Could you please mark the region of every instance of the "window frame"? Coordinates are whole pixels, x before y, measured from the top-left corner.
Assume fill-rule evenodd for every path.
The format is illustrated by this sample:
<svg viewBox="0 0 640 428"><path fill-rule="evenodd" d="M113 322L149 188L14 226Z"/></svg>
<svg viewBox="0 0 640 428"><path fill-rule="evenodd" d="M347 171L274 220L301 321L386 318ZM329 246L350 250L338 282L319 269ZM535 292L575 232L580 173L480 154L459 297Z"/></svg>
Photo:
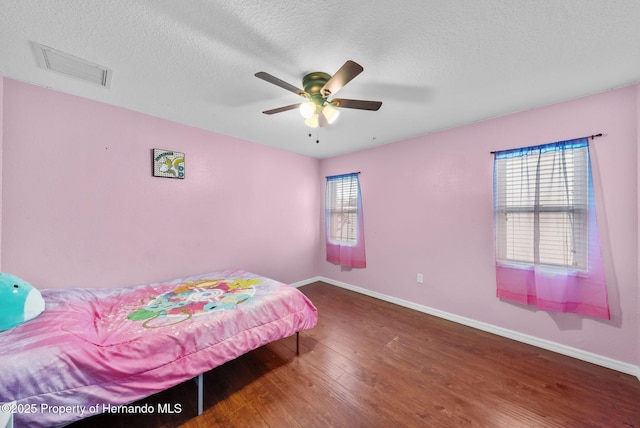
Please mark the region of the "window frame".
<svg viewBox="0 0 640 428"><path fill-rule="evenodd" d="M327 240L332 244L344 246L358 246L358 230L361 225L358 224L358 210L359 186L357 174L343 174L345 175L327 177L325 206L327 215L326 226ZM347 184L344 183L348 180Z"/></svg>
<svg viewBox="0 0 640 428"><path fill-rule="evenodd" d="M525 153L521 155L496 155L496 162L494 172L494 207L496 239L496 261L501 264L525 268L536 265L552 269L557 268L585 272L589 270L589 204L588 195L590 191L588 149L585 145L563 149L546 149L553 144L522 149ZM571 202L545 204L541 202L549 199L540 177L545 170L540 166L542 157L549 152L556 155L561 150L563 156L572 150L571 169L567 168L567 163L563 161L564 173L571 176L571 186L568 185L569 180L565 177L567 189L567 200L571 194ZM524 156L536 155L535 188L535 201L531 202L529 194L519 194L513 199L528 200L520 204L508 202L509 198L514 196L508 186L522 184L522 175L512 179L506 168L515 168L508 162L514 162L516 168L523 167ZM549 237L542 236L541 218L547 219L555 214L559 215L559 221L543 222ZM552 234L554 228L565 232L569 231L570 237L558 238ZM563 245L563 251L554 254L550 248L559 243ZM512 226L519 218L523 218L530 214L531 219L520 220L523 225ZM531 244L531 248L518 249L517 245L522 243ZM577 167L576 156L581 156ZM576 188L581 192L578 198ZM556 263L550 260L555 257ZM570 245L565 244L570 241Z"/></svg>

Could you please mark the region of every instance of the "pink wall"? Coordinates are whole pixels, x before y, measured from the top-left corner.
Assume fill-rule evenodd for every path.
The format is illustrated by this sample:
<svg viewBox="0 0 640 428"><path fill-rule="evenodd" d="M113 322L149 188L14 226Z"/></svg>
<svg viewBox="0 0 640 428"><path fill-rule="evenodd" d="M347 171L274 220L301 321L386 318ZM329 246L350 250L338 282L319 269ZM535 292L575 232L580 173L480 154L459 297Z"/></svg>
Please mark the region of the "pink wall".
<svg viewBox="0 0 640 428"><path fill-rule="evenodd" d="M0 75L0 272L2 269L2 244L1 246L2 238L2 217L3 207L2 187L3 167L2 169L3 159L3 140L4 134L3 125L4 113L3 115L4 99L4 79Z"/></svg>
<svg viewBox="0 0 640 428"><path fill-rule="evenodd" d="M244 268L291 283L319 275L422 305L637 365L640 361L640 296L638 292L640 181L637 172L640 99L640 86L625 88L404 141L340 157L320 161L0 77L0 147L2 158L0 219L2 223L0 253L1 270L21 276L40 287L109 287L153 281L229 267ZM599 321L568 314L551 314L496 300L493 251L492 150L545 143L599 132L606 136L594 141L595 169L600 181L599 211L613 320ZM323 218L324 176L361 170L368 268L348 271L323 261ZM186 180L152 178L149 152L154 147L186 152ZM424 273L425 284L416 284L417 272Z"/></svg>
<svg viewBox="0 0 640 428"><path fill-rule="evenodd" d="M320 169L321 176L360 171L367 251L367 269L346 270L324 261L322 253L318 269L319 275L404 300L633 364L638 364L638 266L637 87L629 87L486 121L322 161ZM600 321L569 314L553 314L499 301L495 296L493 229L493 158L489 151L539 144L594 134L602 131L606 137L594 140L595 169L600 179L599 218L609 284L612 321ZM416 284L416 273L424 273L424 284Z"/></svg>
<svg viewBox="0 0 640 428"><path fill-rule="evenodd" d="M638 259L637 263L638 269L638 276L636 285L637 293L637 305L636 309L637 323L637 353L638 371L636 375L640 380L640 168L636 172L637 178L637 187L638 203L637 207L638 221L637 223L638 227ZM636 120L638 145L637 146L637 157L636 164L640 166L640 83L636 87L636 113L637 115Z"/></svg>
<svg viewBox="0 0 640 428"><path fill-rule="evenodd" d="M233 267L254 271L287 282L301 281L314 275L315 260L319 257L318 227L321 207L317 193L318 160L251 143L4 78L4 108L2 236L2 269L22 277L39 287L109 287L140 283ZM151 177L151 148L176 150L186 153L186 180Z"/></svg>

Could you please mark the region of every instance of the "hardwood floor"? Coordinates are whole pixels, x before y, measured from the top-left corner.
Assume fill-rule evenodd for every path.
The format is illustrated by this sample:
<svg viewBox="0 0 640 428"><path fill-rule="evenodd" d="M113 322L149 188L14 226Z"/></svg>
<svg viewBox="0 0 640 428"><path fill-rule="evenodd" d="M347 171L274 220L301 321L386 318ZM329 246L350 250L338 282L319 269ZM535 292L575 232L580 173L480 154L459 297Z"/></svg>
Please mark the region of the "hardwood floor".
<svg viewBox="0 0 640 428"><path fill-rule="evenodd" d="M314 283L300 288L314 302L319 312L319 322L315 329L300 333L300 356L295 356L295 337L287 338L255 350L205 374L204 413L197 417L197 386L190 381L138 402L152 406L154 414L103 414L75 423L70 427L274 427L592 427L640 427L640 379L504 338L322 283ZM159 413L170 408L177 413Z"/></svg>

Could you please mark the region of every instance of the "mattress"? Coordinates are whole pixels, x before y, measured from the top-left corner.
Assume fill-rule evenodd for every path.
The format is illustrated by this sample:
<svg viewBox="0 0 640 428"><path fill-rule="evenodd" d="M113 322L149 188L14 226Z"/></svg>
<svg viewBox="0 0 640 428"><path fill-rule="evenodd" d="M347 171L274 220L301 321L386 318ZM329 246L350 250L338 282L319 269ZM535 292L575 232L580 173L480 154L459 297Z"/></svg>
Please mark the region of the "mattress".
<svg viewBox="0 0 640 428"><path fill-rule="evenodd" d="M131 287L100 289L40 289L47 308L40 316L17 327L0 333L0 403L16 402L11 408L17 427L60 425L106 411L112 407L128 404L183 382L265 344L314 327L317 321L317 310L309 300L296 288L250 272L230 270Z"/></svg>

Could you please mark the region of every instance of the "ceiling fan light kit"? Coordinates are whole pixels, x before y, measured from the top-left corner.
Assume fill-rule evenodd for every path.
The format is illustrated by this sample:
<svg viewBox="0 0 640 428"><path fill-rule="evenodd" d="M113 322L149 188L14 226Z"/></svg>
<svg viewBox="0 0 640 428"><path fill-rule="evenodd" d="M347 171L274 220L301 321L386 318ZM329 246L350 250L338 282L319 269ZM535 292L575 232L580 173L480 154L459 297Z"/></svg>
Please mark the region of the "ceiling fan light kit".
<svg viewBox="0 0 640 428"><path fill-rule="evenodd" d="M299 107L299 110L302 116L306 119L310 118L311 116L315 114L317 109L317 105L312 101L308 101L308 102L301 103Z"/></svg>
<svg viewBox="0 0 640 428"><path fill-rule="evenodd" d="M323 108L322 113L326 118L329 123L330 124L334 123L337 118L339 117L340 113L340 111L332 106L331 104L328 104Z"/></svg>
<svg viewBox="0 0 640 428"><path fill-rule="evenodd" d="M317 128L319 125L319 115L317 114L315 114L305 120L304 123L308 126L312 128Z"/></svg>
<svg viewBox="0 0 640 428"><path fill-rule="evenodd" d="M336 98L331 100L327 99L336 93L350 81L363 71L363 67L353 61L349 60L332 76L323 72L314 72L304 75L302 82L304 91L265 72L257 72L255 76L307 99L305 102L263 111L263 113L269 115L298 108L305 120L305 124L312 128L325 127L335 122L341 113L335 107L375 111L381 107L382 102L376 101L341 99Z"/></svg>

